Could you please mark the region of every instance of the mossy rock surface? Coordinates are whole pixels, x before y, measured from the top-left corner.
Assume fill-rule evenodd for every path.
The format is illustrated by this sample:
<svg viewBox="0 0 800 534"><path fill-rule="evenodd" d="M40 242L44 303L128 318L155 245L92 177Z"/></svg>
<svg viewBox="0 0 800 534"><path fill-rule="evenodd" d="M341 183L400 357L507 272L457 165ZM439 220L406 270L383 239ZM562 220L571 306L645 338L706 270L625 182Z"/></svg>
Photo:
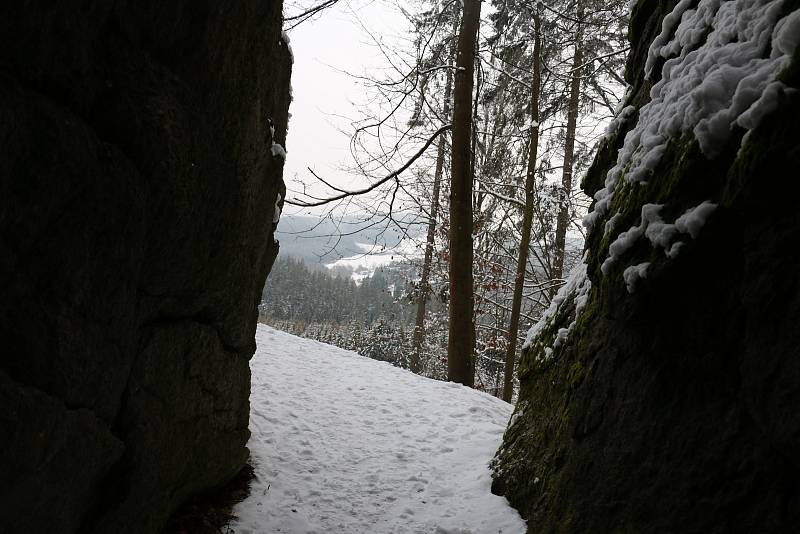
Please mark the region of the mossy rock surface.
<svg viewBox="0 0 800 534"><path fill-rule="evenodd" d="M695 240L689 238L678 256L670 259L644 239L629 249L605 275L600 270L612 238L598 224L587 237L587 272L592 284L585 307L565 340L546 357L542 348L552 347L558 331L575 321L575 299L567 298L524 355L520 366L520 399L494 462L494 491L504 494L528 521L530 533L557 532L791 532L800 522L800 327L800 210L800 92L781 95L778 105L742 143L743 130L736 130L718 156L706 159L691 136L671 140L649 186L627 185L616 191L610 214L620 212L618 232L639 224L642 204L663 204L666 221L707 199L719 205ZM647 47L669 5L651 0L642 0L635 6L630 35L635 38L626 76L634 91L630 99L638 108L646 102L650 84L641 78ZM583 185L590 195L600 188L627 131L636 121L635 115L602 147ZM621 276L624 266L650 261L648 276L630 294ZM796 53L791 67L780 76L787 86L800 89L800 61ZM797 2L789 2L786 9L797 9Z"/></svg>

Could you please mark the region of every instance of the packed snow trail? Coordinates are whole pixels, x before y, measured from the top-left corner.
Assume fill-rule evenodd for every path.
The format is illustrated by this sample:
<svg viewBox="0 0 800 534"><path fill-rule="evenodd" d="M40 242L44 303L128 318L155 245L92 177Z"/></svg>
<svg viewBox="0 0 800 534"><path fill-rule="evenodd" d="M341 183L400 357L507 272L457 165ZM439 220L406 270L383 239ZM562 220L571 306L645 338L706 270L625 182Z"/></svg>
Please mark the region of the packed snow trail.
<svg viewBox="0 0 800 534"><path fill-rule="evenodd" d="M300 338L260 325L256 333L257 349L252 361L251 438L249 445L256 474L250 496L233 510L238 519L230 526L238 534L274 533L305 534L399 534L403 533L440 534L524 533L525 522L504 498L490 494L490 472L487 465L498 446L513 407L499 399L453 383L434 381L336 347Z"/></svg>

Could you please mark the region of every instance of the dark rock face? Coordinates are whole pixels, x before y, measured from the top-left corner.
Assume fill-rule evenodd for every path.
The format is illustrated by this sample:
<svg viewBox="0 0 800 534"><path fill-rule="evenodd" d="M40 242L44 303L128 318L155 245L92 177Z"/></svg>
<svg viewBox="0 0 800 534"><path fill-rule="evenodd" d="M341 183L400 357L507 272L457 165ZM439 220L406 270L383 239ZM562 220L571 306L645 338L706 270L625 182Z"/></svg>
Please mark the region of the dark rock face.
<svg viewBox="0 0 800 534"><path fill-rule="evenodd" d="M272 223L278 195L284 196L282 158L271 153L272 142L284 143L288 117L290 54L281 37L281 2L276 0L213 1L11 1L0 5L0 298L0 451L0 533L67 532L158 532L171 511L191 494L225 483L243 466L247 456L250 368L260 291L277 252Z"/></svg>
<svg viewBox="0 0 800 534"><path fill-rule="evenodd" d="M619 182L610 208L592 227L587 240L586 273L592 287L585 293L565 291L523 356L520 369L521 397L494 463L494 492L505 494L529 521L529 532L790 532L800 523L800 221L796 204L800 187L800 52L796 51L778 77L785 86L774 99L775 105L744 138L745 129L736 124L714 157L704 154L691 133L671 140L645 185ZM633 47L627 70L633 114L604 143L583 185L589 195L598 192L616 160L626 133L635 127L654 83L643 78L647 49L661 29L660 21L675 3L642 0L634 9L631 32ZM645 203L663 205L661 213L667 223L704 200L717 204L700 232L672 235L685 243L673 258L643 237L618 254L616 264L601 268L618 233L641 223ZM622 270L646 262L650 265L630 293ZM799 9L797 1L784 3L781 16ZM620 213L615 232L604 227L615 213Z"/></svg>

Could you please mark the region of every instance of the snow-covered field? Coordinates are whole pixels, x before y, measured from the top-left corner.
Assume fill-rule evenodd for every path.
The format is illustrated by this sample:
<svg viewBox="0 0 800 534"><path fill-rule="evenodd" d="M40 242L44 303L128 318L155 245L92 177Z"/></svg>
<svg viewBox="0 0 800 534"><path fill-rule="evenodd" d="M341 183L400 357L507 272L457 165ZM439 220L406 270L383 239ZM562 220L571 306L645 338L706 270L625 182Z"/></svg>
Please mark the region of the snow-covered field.
<svg viewBox="0 0 800 534"><path fill-rule="evenodd" d="M498 399L458 385L430 380L354 353L259 325L256 337L258 348L252 361L251 438L249 443L256 473L251 495L233 510L238 519L230 526L239 534L272 533L469 534L490 533L517 534L525 532L525 523L505 499L490 494L490 473L487 465L498 446L512 407Z"/></svg>
<svg viewBox="0 0 800 534"><path fill-rule="evenodd" d="M366 278L373 276L378 268L420 257L422 253L420 248L414 240L406 239L396 246L389 249L383 250L375 244L355 243L364 253L341 258L324 266L330 269L344 267L352 270L351 278L359 284Z"/></svg>

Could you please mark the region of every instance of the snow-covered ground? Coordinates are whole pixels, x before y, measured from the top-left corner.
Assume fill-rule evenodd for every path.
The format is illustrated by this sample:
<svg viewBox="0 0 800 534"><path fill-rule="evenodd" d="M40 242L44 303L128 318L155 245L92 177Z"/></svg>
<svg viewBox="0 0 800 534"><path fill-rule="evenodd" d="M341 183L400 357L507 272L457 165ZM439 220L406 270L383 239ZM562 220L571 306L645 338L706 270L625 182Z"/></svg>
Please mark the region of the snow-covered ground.
<svg viewBox="0 0 800 534"><path fill-rule="evenodd" d="M490 493L490 473L487 465L498 445L513 407L499 399L458 385L430 380L335 347L300 338L260 325L256 335L258 348L252 361L251 432L250 446L256 474L250 496L233 510L238 518L231 527L239 534L272 533L469 534L490 533L517 534L525 532L525 523L507 501Z"/></svg>
<svg viewBox="0 0 800 534"><path fill-rule="evenodd" d="M386 266L421 256L421 250L413 240L407 239L395 247L385 250L373 244L355 243L364 253L341 258L324 266L330 269L344 267L352 270L352 278L358 285L366 278L373 276L378 268Z"/></svg>

